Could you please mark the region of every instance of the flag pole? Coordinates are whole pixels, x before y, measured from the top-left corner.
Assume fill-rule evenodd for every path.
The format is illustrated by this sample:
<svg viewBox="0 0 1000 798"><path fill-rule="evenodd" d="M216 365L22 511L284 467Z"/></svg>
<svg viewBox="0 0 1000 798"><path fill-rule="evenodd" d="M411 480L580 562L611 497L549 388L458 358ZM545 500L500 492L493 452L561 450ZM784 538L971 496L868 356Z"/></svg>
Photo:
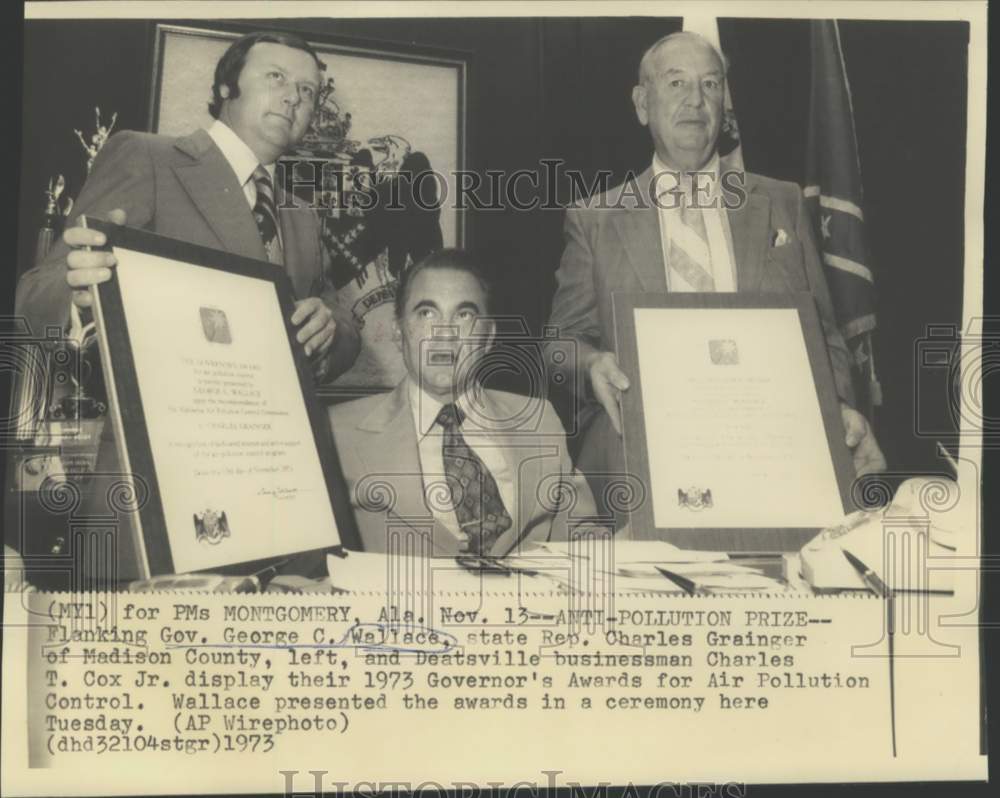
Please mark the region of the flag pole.
<svg viewBox="0 0 1000 798"><path fill-rule="evenodd" d="M867 247L860 156L854 121L854 110L838 22L834 20L813 20L810 26L811 48L811 87L807 151L805 198L811 213L838 324L853 356L852 375L863 398L858 409L873 423L875 407L881 404L881 387L877 377L871 331L876 327L875 280L871 255Z"/></svg>

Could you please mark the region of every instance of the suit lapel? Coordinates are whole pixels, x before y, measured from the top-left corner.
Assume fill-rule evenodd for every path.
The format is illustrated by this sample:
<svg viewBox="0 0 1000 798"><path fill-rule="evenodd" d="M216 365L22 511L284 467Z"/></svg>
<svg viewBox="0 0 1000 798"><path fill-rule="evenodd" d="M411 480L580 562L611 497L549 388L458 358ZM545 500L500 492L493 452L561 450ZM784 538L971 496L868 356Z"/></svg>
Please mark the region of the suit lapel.
<svg viewBox="0 0 1000 798"><path fill-rule="evenodd" d="M367 437L360 442L359 453L368 475L377 480L392 482L395 494L392 516L407 519L427 518L432 515L424 499L422 473L415 428L408 398L408 380L404 379L393 391L385 396L356 427ZM485 445L498 448L512 470L517 498L517 511L510 529L499 538L493 549L494 554L504 554L512 548L523 532L532 530L538 513L538 489L543 478L543 467L551 468L553 454L540 449L538 438L526 439L505 429L502 423L494 427L479 427L489 435ZM484 390L481 395L485 406L481 418L506 419L510 409L499 406L490 391Z"/></svg>
<svg viewBox="0 0 1000 798"><path fill-rule="evenodd" d="M305 297L314 294L309 275L315 273L316 268L306 268L305 259L310 256L301 245L306 245L306 237L299 234L301 215L310 211L297 205L285 207L289 200L283 189L275 185L275 196L282 239L284 267L292 282L297 297Z"/></svg>
<svg viewBox="0 0 1000 798"><path fill-rule="evenodd" d="M641 206L615 210L614 225L623 243L626 256L636 272L645 290L651 292L663 292L667 291L664 261L660 232L658 210L651 196L653 171L651 166L637 178L638 182L633 196Z"/></svg>
<svg viewBox="0 0 1000 798"><path fill-rule="evenodd" d="M406 378L392 391L357 425L370 441L370 445L365 444L361 455L369 474L378 480L383 476L392 483L396 494L396 500L392 511L394 515L406 518L419 518L431 515L423 496L420 461L414 424L407 396L408 384Z"/></svg>
<svg viewBox="0 0 1000 798"><path fill-rule="evenodd" d="M614 225L623 243L625 254L647 292L665 292L667 288L658 210L651 196L653 172L651 167L639 176L635 196L641 197L646 207L634 207L615 211ZM738 291L757 291L763 277L770 227L770 199L765 193L757 191L751 183L747 188L747 200L728 212L737 276ZM721 170L726 168L724 160Z"/></svg>
<svg viewBox="0 0 1000 798"><path fill-rule="evenodd" d="M226 158L205 131L201 130L189 136L177 140L175 147L192 158L191 163L175 165L174 172L193 202L214 232L226 251L248 257L266 260L266 255L243 190Z"/></svg>
<svg viewBox="0 0 1000 798"><path fill-rule="evenodd" d="M729 211L728 215L731 232L737 276L737 290L741 292L758 292L763 275L770 228L770 201L766 194L755 190L751 187L748 191L746 202Z"/></svg>
<svg viewBox="0 0 1000 798"><path fill-rule="evenodd" d="M664 263L657 210L655 208L635 209L617 214L614 223L624 244L624 249L629 261L636 272L646 292L663 292L667 289Z"/></svg>

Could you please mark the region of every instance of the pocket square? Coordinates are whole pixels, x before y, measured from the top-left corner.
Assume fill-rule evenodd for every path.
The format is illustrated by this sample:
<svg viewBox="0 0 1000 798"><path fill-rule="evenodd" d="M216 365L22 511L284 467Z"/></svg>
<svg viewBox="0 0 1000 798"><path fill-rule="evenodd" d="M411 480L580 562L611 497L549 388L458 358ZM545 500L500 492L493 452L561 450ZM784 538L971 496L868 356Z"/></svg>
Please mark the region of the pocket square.
<svg viewBox="0 0 1000 798"><path fill-rule="evenodd" d="M774 233L771 244L772 248L781 247L788 243L789 239L789 236L783 228L779 228Z"/></svg>

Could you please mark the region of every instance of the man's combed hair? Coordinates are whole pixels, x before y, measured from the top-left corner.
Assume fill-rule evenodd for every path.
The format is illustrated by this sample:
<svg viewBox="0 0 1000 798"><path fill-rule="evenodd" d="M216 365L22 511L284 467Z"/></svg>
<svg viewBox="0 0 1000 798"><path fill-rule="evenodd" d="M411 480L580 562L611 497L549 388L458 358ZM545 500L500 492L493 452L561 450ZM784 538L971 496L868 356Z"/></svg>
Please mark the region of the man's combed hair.
<svg viewBox="0 0 1000 798"><path fill-rule="evenodd" d="M254 45L260 43L274 43L304 51L312 56L321 72L325 71L326 66L320 59L314 48L305 40L296 34L281 32L268 32L264 31L247 34L234 41L222 56L216 65L212 90L212 99L208 105L209 114L218 120L224 99L236 99L239 95L238 80L246 61L247 54ZM228 98L222 98L221 86L226 86L229 91Z"/></svg>
<svg viewBox="0 0 1000 798"><path fill-rule="evenodd" d="M458 248L444 248L426 256L415 264L402 272L395 298L395 311L397 319L403 319L409 287L416 275L428 269L447 269L468 273L477 279L483 289L487 306L483 311L489 313L492 297L492 286L485 266L480 258L465 250Z"/></svg>
<svg viewBox="0 0 1000 798"><path fill-rule="evenodd" d="M728 57L717 47L702 35L691 31L682 30L663 36L646 49L641 57L638 70L638 84L643 84L649 70L649 63L656 52L663 46L672 41L686 38L696 40L711 49L719 59L722 66L724 75L728 75L730 65Z"/></svg>

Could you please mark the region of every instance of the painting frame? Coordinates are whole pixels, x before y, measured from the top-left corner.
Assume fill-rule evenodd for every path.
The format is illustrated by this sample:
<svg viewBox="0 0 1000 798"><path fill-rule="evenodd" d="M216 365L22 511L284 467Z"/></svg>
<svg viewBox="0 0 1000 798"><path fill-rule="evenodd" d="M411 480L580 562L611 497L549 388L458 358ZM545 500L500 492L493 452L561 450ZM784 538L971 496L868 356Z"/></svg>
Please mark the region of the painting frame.
<svg viewBox="0 0 1000 798"><path fill-rule="evenodd" d="M469 82L473 52L373 39L326 34L315 35L306 33L299 28L282 28L280 20L275 20L276 25L268 25L268 30L291 33L307 40L321 54L341 54L384 61L434 66L455 70L457 78L456 117L456 169L461 170L467 169L470 162L468 146ZM164 79L164 64L169 37L173 36L206 41L232 41L248 33L259 30L260 26L225 21L213 21L212 27L158 22L153 27L153 42L150 81L151 88L147 117L149 131L160 132L162 119L161 104ZM456 226L456 246L461 247L467 244L466 218L461 209L457 209L459 222Z"/></svg>

